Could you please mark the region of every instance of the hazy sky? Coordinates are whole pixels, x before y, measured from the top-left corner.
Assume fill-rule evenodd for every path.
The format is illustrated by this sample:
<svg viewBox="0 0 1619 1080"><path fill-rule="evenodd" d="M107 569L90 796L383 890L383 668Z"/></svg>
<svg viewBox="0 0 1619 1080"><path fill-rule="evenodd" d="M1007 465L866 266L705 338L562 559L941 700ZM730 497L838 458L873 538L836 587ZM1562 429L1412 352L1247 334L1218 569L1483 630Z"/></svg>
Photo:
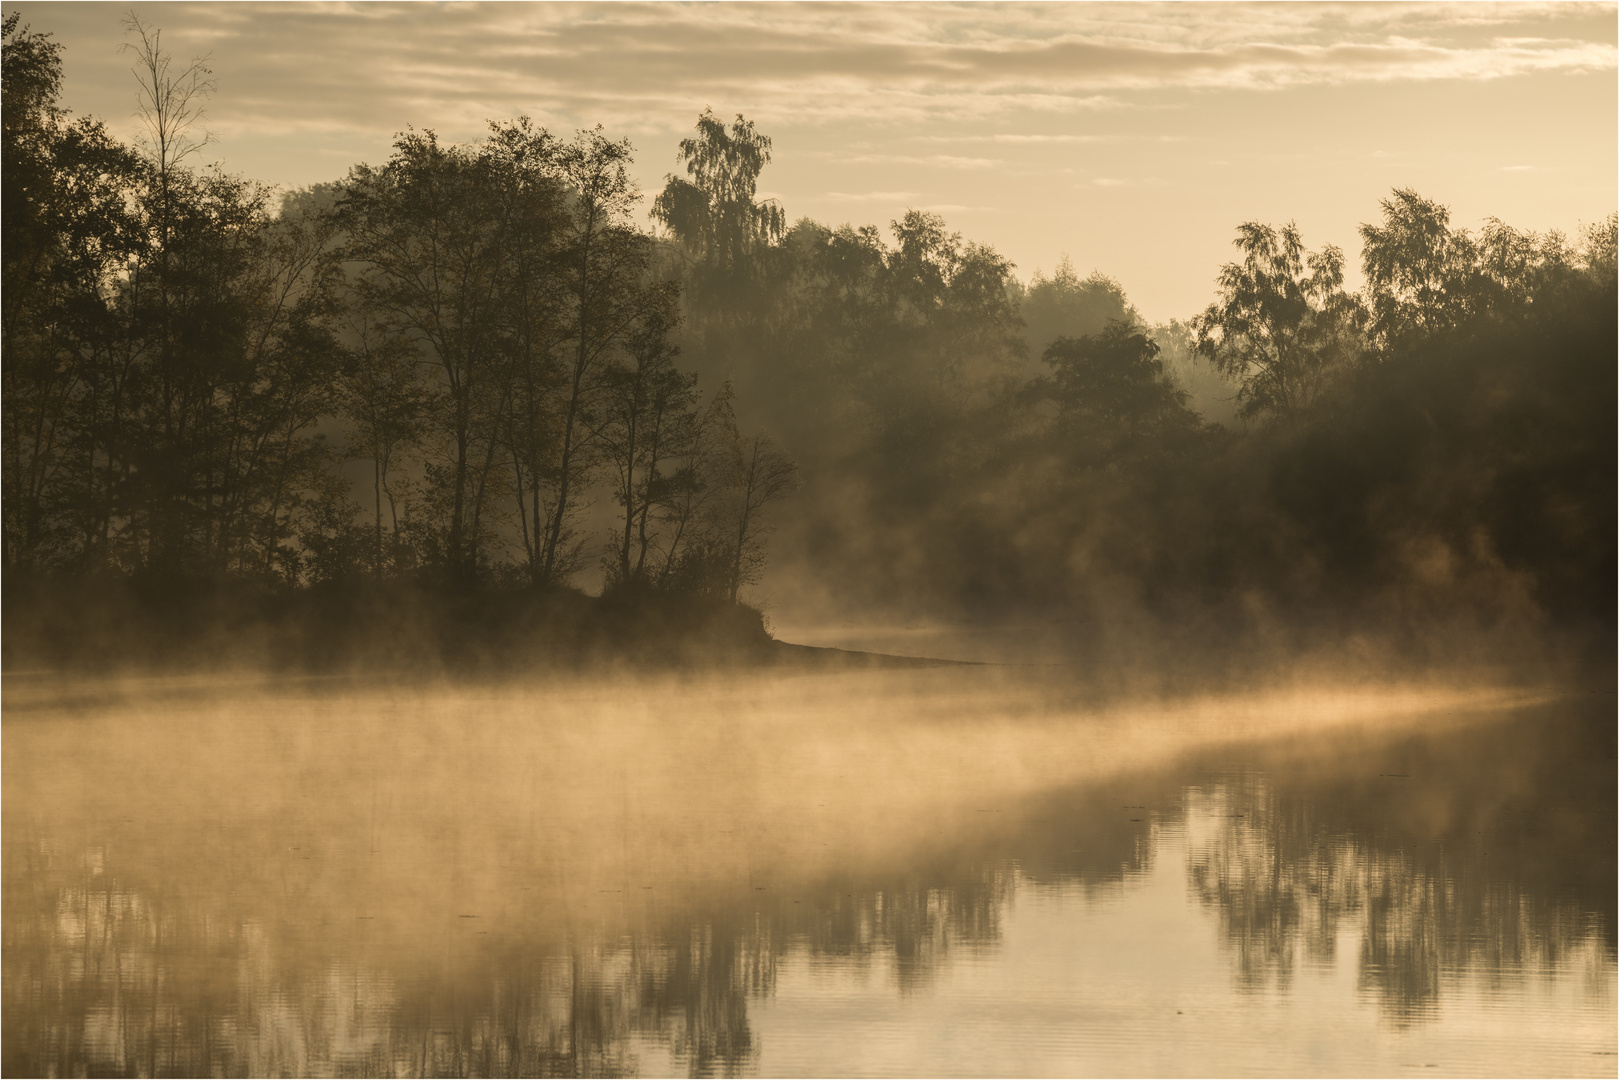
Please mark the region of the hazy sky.
<svg viewBox="0 0 1619 1080"><path fill-rule="evenodd" d="M742 111L774 140L775 156L760 185L794 217L885 224L911 207L935 209L968 238L995 244L1027 277L1067 253L1082 273L1096 267L1116 277L1149 319L1189 316L1206 304L1238 222L1297 220L1310 247L1336 242L1358 263L1357 223L1377 217L1379 197L1407 185L1452 207L1456 222L1472 226L1491 214L1521 227L1570 229L1608 214L1619 200L1616 69L1619 5L1606 4L1313 5L392 4L144 3L133 7L180 59L208 53L219 84L205 123L217 138L208 152L232 171L286 186L339 178L353 162L384 160L395 132L414 125L455 141L478 137L485 121L527 114L559 131L599 123L634 142L640 180L652 192L674 166L674 148L705 104L726 116ZM79 3L4 4L66 45L66 105L134 135L134 88L121 25L130 5Z"/></svg>

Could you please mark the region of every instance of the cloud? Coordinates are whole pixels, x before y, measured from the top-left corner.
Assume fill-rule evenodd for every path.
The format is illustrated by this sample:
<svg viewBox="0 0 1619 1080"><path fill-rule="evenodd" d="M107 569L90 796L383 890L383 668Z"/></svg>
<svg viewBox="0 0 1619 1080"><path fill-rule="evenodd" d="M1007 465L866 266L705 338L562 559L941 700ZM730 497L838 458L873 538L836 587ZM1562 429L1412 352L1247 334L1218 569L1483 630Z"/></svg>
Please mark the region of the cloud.
<svg viewBox="0 0 1619 1080"><path fill-rule="evenodd" d="M1507 78L1538 72L1606 72L1617 68L1611 5L938 5L782 4L778 5L266 3L143 5L140 13L177 53L212 52L221 83L211 120L222 135L373 132L415 123L461 138L481 130L484 119L526 113L555 128L600 123L631 134L685 130L701 106L822 124L888 124L1117 108L1144 94L1192 90L1276 90L1305 85ZM120 12L109 5L14 5L65 40L98 41L96 56L70 55L70 72L130 99L127 59L115 56ZM1003 141L1083 141L1079 136L1007 135ZM982 158L929 163L958 169L991 167Z"/></svg>
<svg viewBox="0 0 1619 1080"><path fill-rule="evenodd" d="M907 141L920 143L945 145L989 142L1014 146L1077 145L1114 145L1128 143L1186 143L1191 139L1187 135L1134 132L1085 133L1033 133L958 132L944 135L911 135Z"/></svg>
<svg viewBox="0 0 1619 1080"><path fill-rule="evenodd" d="M1113 188L1140 187L1155 188L1165 186L1167 182L1162 178L1154 175L1144 177L1095 177L1088 181L1074 185L1075 189L1096 188Z"/></svg>
<svg viewBox="0 0 1619 1080"><path fill-rule="evenodd" d="M819 200L829 202L906 202L916 197L916 193L900 191L876 191L860 193L849 193L831 191L820 194Z"/></svg>
<svg viewBox="0 0 1619 1080"><path fill-rule="evenodd" d="M997 159L940 154L922 156L886 154L859 154L855 155L838 155L839 160L851 163L892 165L897 164L922 166L932 168L969 169L990 169L1000 167L1003 163Z"/></svg>
<svg viewBox="0 0 1619 1080"><path fill-rule="evenodd" d="M1002 134L986 136L993 141L1012 144L1036 144L1067 143L1085 144L1123 141L1132 137L1126 135L1044 134Z"/></svg>

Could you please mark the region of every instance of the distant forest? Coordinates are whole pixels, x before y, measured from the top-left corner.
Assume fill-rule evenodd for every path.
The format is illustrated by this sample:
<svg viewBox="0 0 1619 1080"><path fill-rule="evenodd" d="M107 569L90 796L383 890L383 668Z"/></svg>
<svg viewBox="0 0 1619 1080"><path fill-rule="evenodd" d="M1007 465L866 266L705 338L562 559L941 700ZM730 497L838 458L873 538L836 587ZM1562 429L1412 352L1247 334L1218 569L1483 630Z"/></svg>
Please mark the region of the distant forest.
<svg viewBox="0 0 1619 1080"><path fill-rule="evenodd" d="M1453 227L1443 205L1396 189L1361 230L1365 289L1347 293L1339 248L1308 249L1294 225L1239 224L1231 263L1211 269L1212 303L1184 321L1146 325L1114 279L1061 267L1024 285L992 246L962 239L939 215L913 210L884 229L798 220L756 192L772 143L748 121L703 112L657 197L641 203L629 143L596 129L559 137L524 118L492 123L482 141L449 146L428 130L401 134L386 162L355 165L341 181L286 193L207 165L199 115L213 84L206 67L169 58L150 28L130 27L147 136L132 147L62 108L60 47L7 15L3 29L3 547L7 583L250 582L259 590L428 587L471 594L554 595L599 570L605 595L732 606L772 564L846 609L976 621L1041 618L1236 638L1307 626L1340 635L1440 626L1612 632L1615 592L1616 217L1574 235L1527 233L1492 219L1476 232Z"/></svg>

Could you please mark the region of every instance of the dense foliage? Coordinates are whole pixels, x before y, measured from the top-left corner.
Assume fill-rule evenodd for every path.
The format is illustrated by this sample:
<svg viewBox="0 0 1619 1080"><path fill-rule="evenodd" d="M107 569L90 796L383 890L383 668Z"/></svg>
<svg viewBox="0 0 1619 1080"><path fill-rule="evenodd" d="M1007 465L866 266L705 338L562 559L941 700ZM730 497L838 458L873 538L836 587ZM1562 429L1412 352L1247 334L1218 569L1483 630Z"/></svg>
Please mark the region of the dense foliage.
<svg viewBox="0 0 1619 1080"><path fill-rule="evenodd" d="M1524 232L1492 219L1477 234L1452 226L1445 208L1409 190L1394 190L1362 233L1365 289L1346 292L1341 250L1308 251L1295 225L1239 225L1236 259L1216 273L1214 302L1191 320L1147 327L1114 281L1098 273L1082 281L1067 263L1023 287L994 249L961 240L937 216L913 211L891 225L891 243L874 227L834 229L803 219L721 275L707 243L668 222L700 289L687 292L687 357L701 371L734 379L740 406L765 419L805 467L805 490L791 509L785 557L842 609L871 603L908 617L1063 619L1079 632L1242 638L1316 627L1339 637L1370 631L1433 637L1433 631L1611 626L1614 589L1615 216L1588 227L1576 238ZM756 188L752 175L711 184L712 205ZM730 133L705 120L701 140L758 139L740 119ZM708 155L756 171L769 156ZM754 221L734 209L713 219Z"/></svg>
<svg viewBox="0 0 1619 1080"><path fill-rule="evenodd" d="M59 49L9 16L5 25L5 568L23 574L239 575L294 586L367 574L555 586L599 555L611 582L730 597L760 573L767 506L790 491L796 470L766 435L739 431L728 390L699 401L692 377L676 369L679 283L659 271L655 240L634 225L629 145L592 130L562 141L522 120L497 126L477 145L443 146L431 132L403 134L383 166L357 165L344 181L277 199L267 188L186 161L200 148L186 127L208 82L200 64L177 77L156 36L134 22L150 137L138 151L116 144L96 122L70 122L59 106ZM578 524L593 492L609 476L620 523L607 550ZM370 483L355 486L343 465L367 462Z"/></svg>
<svg viewBox="0 0 1619 1080"><path fill-rule="evenodd" d="M61 109L59 48L7 16L4 45L4 565L24 577L228 576L286 589L322 582L419 580L554 590L598 562L608 589L732 601L763 573L766 535L777 528L777 563L840 604L960 618L1035 613L1238 635L1312 619L1350 631L1461 616L1480 625L1611 624L1614 589L1615 217L1570 240L1490 222L1476 233L1452 227L1444 207L1400 189L1362 231L1365 289L1347 293L1341 250L1308 251L1295 226L1242 223L1208 309L1187 321L1147 327L1114 280L1061 268L1024 286L994 248L962 239L937 215L911 210L887 230L797 220L756 193L771 141L740 116L730 126L705 110L641 228L629 143L592 129L564 139L518 118L463 146L407 132L382 165L356 165L342 181L287 195L194 162L197 102L212 86L200 64L174 75L156 35L133 23L150 137L133 149Z"/></svg>

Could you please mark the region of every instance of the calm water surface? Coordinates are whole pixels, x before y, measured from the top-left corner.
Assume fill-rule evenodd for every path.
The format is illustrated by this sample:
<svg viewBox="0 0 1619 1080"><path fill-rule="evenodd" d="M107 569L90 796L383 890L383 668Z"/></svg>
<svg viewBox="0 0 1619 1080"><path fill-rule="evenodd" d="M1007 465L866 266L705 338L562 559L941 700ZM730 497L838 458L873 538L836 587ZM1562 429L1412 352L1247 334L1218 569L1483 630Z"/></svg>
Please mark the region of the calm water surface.
<svg viewBox="0 0 1619 1080"><path fill-rule="evenodd" d="M225 681L72 684L12 677L4 690L3 1058L6 1075L1088 1075L1616 1075L1614 696L1443 689L1323 690L1104 708L1048 677L985 669L948 670L464 690Z"/></svg>

